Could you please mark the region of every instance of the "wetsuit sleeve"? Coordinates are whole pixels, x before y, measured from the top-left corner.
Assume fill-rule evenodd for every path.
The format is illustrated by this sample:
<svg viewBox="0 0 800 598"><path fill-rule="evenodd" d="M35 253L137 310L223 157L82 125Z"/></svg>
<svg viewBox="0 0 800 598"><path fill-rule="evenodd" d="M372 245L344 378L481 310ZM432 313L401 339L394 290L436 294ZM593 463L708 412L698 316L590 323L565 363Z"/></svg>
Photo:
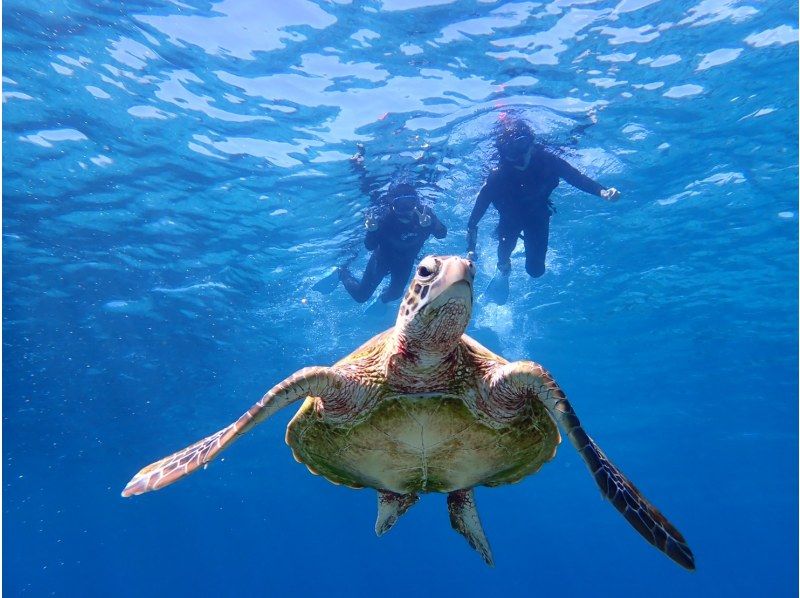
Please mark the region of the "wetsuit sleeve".
<svg viewBox="0 0 800 598"><path fill-rule="evenodd" d="M479 193L472 211L469 218L467 226L468 229L475 228L487 210L491 203L492 187L490 181L487 181L484 185Z"/></svg>
<svg viewBox="0 0 800 598"><path fill-rule="evenodd" d="M564 160L556 156L551 156L555 164L556 171L561 178L571 185L585 192L600 196L600 192L606 188L584 175Z"/></svg>
<svg viewBox="0 0 800 598"><path fill-rule="evenodd" d="M431 227L431 233L434 237L438 239L442 239L446 237L447 233L447 228L438 218L434 213L431 213L432 218Z"/></svg>
<svg viewBox="0 0 800 598"><path fill-rule="evenodd" d="M379 246L381 234L380 223L379 228L375 230L367 232L365 238L364 243L367 250L371 251L375 250Z"/></svg>
<svg viewBox="0 0 800 598"><path fill-rule="evenodd" d="M379 242L379 231L369 231L366 235L364 243L367 250L371 251L375 250L378 246Z"/></svg>

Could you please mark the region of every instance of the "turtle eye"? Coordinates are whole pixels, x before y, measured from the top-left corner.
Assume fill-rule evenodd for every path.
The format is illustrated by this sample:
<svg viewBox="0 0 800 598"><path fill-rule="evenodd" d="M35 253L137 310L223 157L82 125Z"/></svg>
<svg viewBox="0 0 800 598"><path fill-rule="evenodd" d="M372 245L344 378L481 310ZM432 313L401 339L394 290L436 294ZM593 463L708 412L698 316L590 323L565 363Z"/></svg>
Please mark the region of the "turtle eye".
<svg viewBox="0 0 800 598"><path fill-rule="evenodd" d="M439 262L429 256L422 260L417 270L417 277L424 280L433 277L439 270Z"/></svg>

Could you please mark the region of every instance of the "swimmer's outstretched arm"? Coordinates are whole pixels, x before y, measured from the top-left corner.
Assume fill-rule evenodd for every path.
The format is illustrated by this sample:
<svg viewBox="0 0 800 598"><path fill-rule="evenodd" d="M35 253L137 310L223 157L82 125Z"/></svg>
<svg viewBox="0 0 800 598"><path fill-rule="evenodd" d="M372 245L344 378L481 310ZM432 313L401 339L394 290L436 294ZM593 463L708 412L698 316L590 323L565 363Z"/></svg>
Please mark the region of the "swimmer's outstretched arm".
<svg viewBox="0 0 800 598"><path fill-rule="evenodd" d="M474 253L477 242L477 227L492 201L492 187L489 180L482 188L478 195L467 224L466 251L469 258L474 259Z"/></svg>
<svg viewBox="0 0 800 598"><path fill-rule="evenodd" d="M436 214L431 211L432 220L430 224L433 236L438 239L444 239L447 235L447 229L445 225L440 221Z"/></svg>
<svg viewBox="0 0 800 598"><path fill-rule="evenodd" d="M601 192L605 189L602 185L583 174L564 160L554 155L553 158L556 162L556 169L559 177L571 185L583 191L597 196L601 196Z"/></svg>
<svg viewBox="0 0 800 598"><path fill-rule="evenodd" d="M579 172L579 171L564 160L554 155L556 162L556 169L560 177L571 185L583 191L600 197L608 201L614 201L620 198L620 193L615 187L607 188Z"/></svg>

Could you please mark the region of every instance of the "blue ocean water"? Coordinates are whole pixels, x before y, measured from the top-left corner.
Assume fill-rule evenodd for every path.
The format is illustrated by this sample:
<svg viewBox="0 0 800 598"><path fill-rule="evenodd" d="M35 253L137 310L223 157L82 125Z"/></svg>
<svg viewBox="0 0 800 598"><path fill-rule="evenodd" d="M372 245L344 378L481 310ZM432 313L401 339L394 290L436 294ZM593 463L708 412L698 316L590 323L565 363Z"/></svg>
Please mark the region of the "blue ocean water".
<svg viewBox="0 0 800 598"><path fill-rule="evenodd" d="M355 595L796 596L798 552L798 302L797 2L751 0L554 0L544 2L377 0L51 2L14 0L3 3L3 591L7 596ZM685 535L697 558L697 572L687 573L644 542L600 495L579 457L568 444L537 474L513 486L477 489L477 501L498 567L490 570L450 527L443 495L428 495L380 540L374 536L375 494L331 485L294 461L282 438L293 408L275 415L203 471L157 493L123 500L119 492L137 469L230 423L274 384L303 366L330 364L394 321L396 302L383 309L355 304L341 288L326 296L311 288L328 270L360 248L353 268L364 268L363 211L369 204L348 161L358 142L366 146L368 172L384 181L400 166L429 181L424 192L450 231L425 247L431 253L463 253L466 219L492 160L491 129L501 112L519 113L575 167L624 195L612 205L563 184L556 191L546 275L536 281L525 276L521 248L513 255L512 299L502 307L479 298L468 333L509 359L532 358L552 371L598 444ZM478 290L494 273L493 210L480 226Z"/></svg>

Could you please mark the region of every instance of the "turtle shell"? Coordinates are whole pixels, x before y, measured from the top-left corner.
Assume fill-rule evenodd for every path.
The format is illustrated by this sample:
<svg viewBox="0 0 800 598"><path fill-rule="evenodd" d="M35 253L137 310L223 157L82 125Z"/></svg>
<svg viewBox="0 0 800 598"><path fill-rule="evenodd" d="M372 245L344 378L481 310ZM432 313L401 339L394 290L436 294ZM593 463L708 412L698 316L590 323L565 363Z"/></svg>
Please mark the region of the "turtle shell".
<svg viewBox="0 0 800 598"><path fill-rule="evenodd" d="M361 414L357 421L336 425L317 414L316 397L308 397L287 427L286 440L298 461L305 463L311 472L323 476L332 482L357 488L368 487L400 493L425 492L448 492L480 485L493 486L515 482L536 471L554 456L561 436L547 410L537 402L533 402L513 421L505 423L492 421L469 405L475 405L468 392L466 397L435 394L386 396L367 413Z"/></svg>

